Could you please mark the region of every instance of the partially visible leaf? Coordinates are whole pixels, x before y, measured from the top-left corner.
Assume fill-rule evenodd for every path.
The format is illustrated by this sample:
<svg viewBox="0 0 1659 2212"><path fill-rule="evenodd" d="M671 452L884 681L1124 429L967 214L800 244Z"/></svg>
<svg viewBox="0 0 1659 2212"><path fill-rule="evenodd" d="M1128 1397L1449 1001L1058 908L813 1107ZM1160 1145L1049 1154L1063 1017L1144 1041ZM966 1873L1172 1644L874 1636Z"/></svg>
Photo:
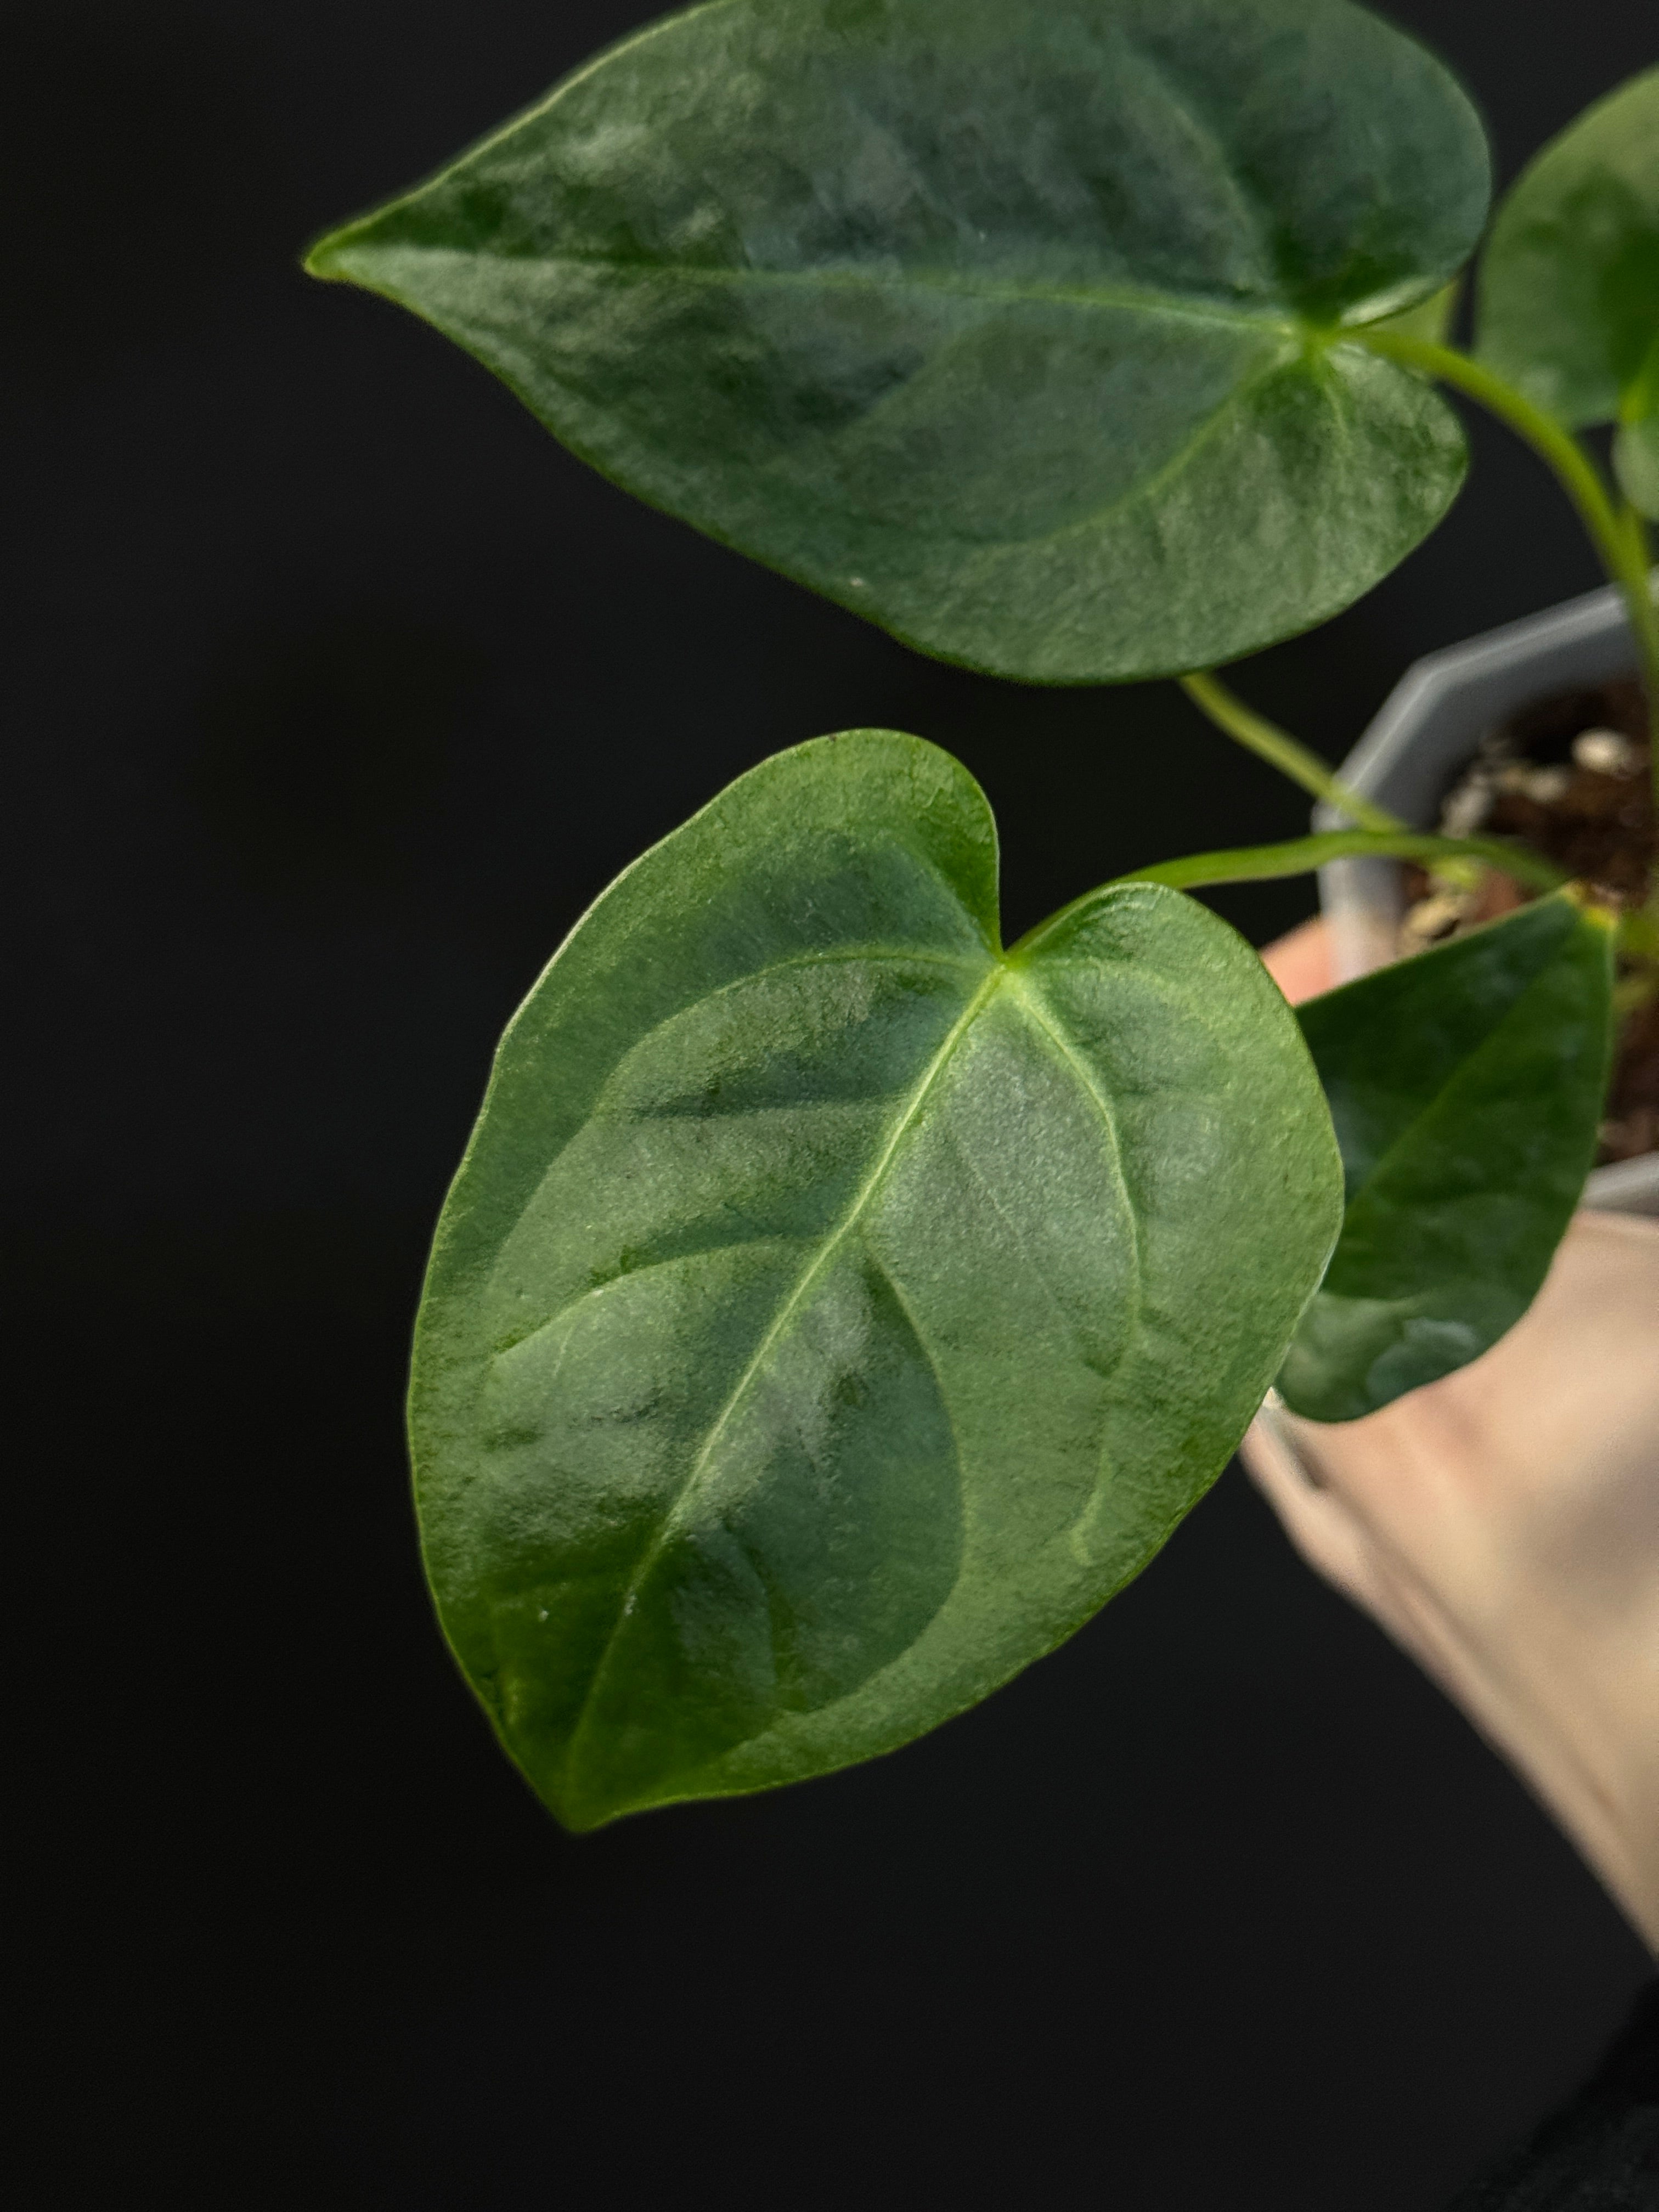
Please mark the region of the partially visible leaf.
<svg viewBox="0 0 1659 2212"><path fill-rule="evenodd" d="M1537 155L1502 202L1481 264L1478 349L1487 364L1572 427L1609 422L1620 414L1621 398L1638 380L1659 331L1659 68L1631 81L1587 111Z"/></svg>
<svg viewBox="0 0 1659 2212"><path fill-rule="evenodd" d="M1439 520L1461 484L1466 451L1456 419L1427 382L1342 337L1437 293L1479 240L1490 188L1480 124L1455 82L1416 44L1347 0L715 0L625 40L419 190L322 240L307 264L408 305L487 362L572 449L632 491L943 658L1030 681L1110 681L1215 665L1311 626L1369 590Z"/></svg>
<svg viewBox="0 0 1659 2212"><path fill-rule="evenodd" d="M1377 328L1395 331L1434 343L1445 343L1450 331L1463 285L1461 274L1441 289L1419 303L1379 322Z"/></svg>
<svg viewBox="0 0 1659 2212"><path fill-rule="evenodd" d="M582 1828L653 1802L763 1788L889 1750L968 1706L1072 1632L1146 1562L1221 1468L1274 1373L1339 1226L1340 1173L1327 1113L1296 1024L1249 949L1191 900L1154 885L1110 886L1066 909L1008 955L998 949L995 830L980 791L950 757L908 736L866 731L811 744L764 763L622 875L577 926L503 1038L483 1111L441 1220L417 1329L410 1423L425 1556L447 1633L507 1748L561 1820Z"/></svg>
<svg viewBox="0 0 1659 2212"><path fill-rule="evenodd" d="M1347 1200L1344 1229L1323 1284L1304 1318L1278 1385L1292 1410L1322 1420L1362 1416L1479 1357L1522 1316L1540 1285L1591 1164L1610 1060L1613 933L1611 918L1569 891L1555 894L1478 931L1304 1004L1298 1014L1329 1101L1344 1161Z"/></svg>

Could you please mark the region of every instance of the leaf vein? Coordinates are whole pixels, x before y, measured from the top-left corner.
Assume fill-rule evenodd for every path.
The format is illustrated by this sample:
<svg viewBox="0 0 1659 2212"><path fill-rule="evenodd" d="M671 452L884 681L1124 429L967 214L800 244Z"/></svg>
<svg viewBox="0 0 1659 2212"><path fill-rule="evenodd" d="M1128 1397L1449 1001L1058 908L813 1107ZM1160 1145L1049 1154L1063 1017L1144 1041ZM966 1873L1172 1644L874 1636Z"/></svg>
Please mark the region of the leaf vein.
<svg viewBox="0 0 1659 2212"><path fill-rule="evenodd" d="M752 1246L771 1243L784 1245L801 1243L804 1239L765 1229L757 1229L752 1234L695 1244L625 1267L568 1297L552 1312L517 1335L497 1343L489 1356L492 1364L513 1353L557 1326L583 1307L620 1285L658 1270L690 1260L715 1257Z"/></svg>
<svg viewBox="0 0 1659 2212"><path fill-rule="evenodd" d="M1145 1259L1138 1216L1128 1185L1117 1117L1094 1080L1093 1073L1071 1043L1023 972L1014 971L1015 997L1018 1004L1059 1056L1095 1110L1107 1134L1109 1160L1129 1237L1133 1304L1126 1334L1132 1334L1139 1328L1145 1302Z"/></svg>
<svg viewBox="0 0 1659 2212"><path fill-rule="evenodd" d="M549 270L562 268L603 270L646 282L658 280L708 285L746 285L868 293L920 291L1008 305L1053 305L1106 309L1207 322L1231 328L1290 336L1302 333L1303 321L1288 307L1246 307L1199 295L1169 293L1136 285L1042 283L958 275L936 269L909 269L892 276L849 267L793 269L672 262L610 254L543 252L498 258ZM414 251L450 254L455 248L425 248Z"/></svg>
<svg viewBox="0 0 1659 2212"><path fill-rule="evenodd" d="M566 1751L565 1772L569 1776L575 1769L580 1746L593 1712L596 1694L641 1589L661 1555L684 1504L695 1491L731 1420L761 1374L773 1349L803 1305L814 1284L859 1224L882 1183L896 1154L960 1043L1011 970L1000 962L993 965L943 1040L909 1096L875 1163L842 1218L821 1244L777 1310L713 1423L694 1461L664 1510L657 1530L641 1557L619 1601L610 1631L593 1669Z"/></svg>

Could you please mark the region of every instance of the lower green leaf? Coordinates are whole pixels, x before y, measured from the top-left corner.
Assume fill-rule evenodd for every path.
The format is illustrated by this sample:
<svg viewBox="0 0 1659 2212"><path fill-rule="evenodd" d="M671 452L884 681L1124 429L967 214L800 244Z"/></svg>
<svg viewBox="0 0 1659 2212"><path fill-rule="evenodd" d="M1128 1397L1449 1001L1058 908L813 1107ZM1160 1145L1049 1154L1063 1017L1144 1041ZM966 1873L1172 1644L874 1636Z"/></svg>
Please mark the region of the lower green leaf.
<svg viewBox="0 0 1659 2212"><path fill-rule="evenodd" d="M1613 928L1609 917L1565 890L1470 934L1304 1004L1298 1015L1327 1092L1344 1160L1347 1199L1343 1231L1324 1282L1304 1316L1278 1384L1293 1411L1328 1422L1358 1418L1479 1357L1519 1319L1540 1288L1590 1168L1607 1079L1612 1034Z"/></svg>
<svg viewBox="0 0 1659 2212"><path fill-rule="evenodd" d="M1510 189L1498 209L1481 264L1479 352L1489 366L1571 428L1615 419L1659 337L1659 69L1650 69L1592 105L1535 156Z"/></svg>
<svg viewBox="0 0 1659 2212"><path fill-rule="evenodd" d="M769 760L626 872L578 925L503 1038L482 1115L441 1223L417 1332L410 1424L425 1557L447 1633L508 1749L558 1817L580 1828L655 1802L763 1788L888 1750L959 1711L1070 1634L1148 1559L1221 1468L1274 1373L1337 1232L1340 1172L1319 1086L1293 1018L1243 941L1178 891L1137 884L1091 894L1006 954L997 938L995 831L981 793L956 763L915 738L862 731Z"/></svg>

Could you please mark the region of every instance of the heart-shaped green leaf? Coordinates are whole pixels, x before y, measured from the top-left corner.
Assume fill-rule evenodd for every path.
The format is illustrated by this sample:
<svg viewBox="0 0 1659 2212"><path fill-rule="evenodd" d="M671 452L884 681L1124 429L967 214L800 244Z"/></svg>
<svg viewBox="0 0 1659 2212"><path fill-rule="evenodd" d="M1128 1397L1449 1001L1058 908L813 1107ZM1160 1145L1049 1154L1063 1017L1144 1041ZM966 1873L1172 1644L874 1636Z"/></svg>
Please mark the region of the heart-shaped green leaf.
<svg viewBox="0 0 1659 2212"><path fill-rule="evenodd" d="M441 1224L417 1333L410 1419L425 1553L446 1631L508 1749L559 1818L580 1828L654 1802L763 1788L891 1749L969 1705L1067 1636L1144 1565L1218 1471L1272 1378L1338 1230L1341 1177L1327 1112L1296 1024L1245 945L1194 902L1153 884L1108 887L1065 910L1010 954L998 950L995 830L981 793L956 762L915 738L867 731L815 742L764 763L626 872L578 925L503 1039L483 1110Z"/></svg>
<svg viewBox="0 0 1659 2212"><path fill-rule="evenodd" d="M1303 1005L1299 1018L1328 1094L1344 1161L1348 1198L1343 1231L1324 1282L1304 1316L1278 1385L1292 1410L1323 1421L1356 1419L1468 1363L1494 1344L1532 1303L1579 1196L1593 1156L1610 1054L1613 933L1609 918L1567 891L1543 899L1505 919Z"/></svg>
<svg viewBox="0 0 1659 2212"><path fill-rule="evenodd" d="M1483 260L1480 289L1480 352L1493 368L1572 427L1614 419L1659 336L1659 68L1638 76L1587 111L1546 148L1526 169L1501 204Z"/></svg>
<svg viewBox="0 0 1659 2212"><path fill-rule="evenodd" d="M573 449L628 489L941 657L1028 680L1083 683L1188 670L1237 657L1329 617L1370 587L1441 518L1463 474L1462 433L1432 388L1342 335L1433 295L1473 251L1486 216L1490 175L1480 125L1456 83L1420 47L1346 0L717 0L626 40L421 189L322 241L307 265L399 300L476 353Z"/></svg>

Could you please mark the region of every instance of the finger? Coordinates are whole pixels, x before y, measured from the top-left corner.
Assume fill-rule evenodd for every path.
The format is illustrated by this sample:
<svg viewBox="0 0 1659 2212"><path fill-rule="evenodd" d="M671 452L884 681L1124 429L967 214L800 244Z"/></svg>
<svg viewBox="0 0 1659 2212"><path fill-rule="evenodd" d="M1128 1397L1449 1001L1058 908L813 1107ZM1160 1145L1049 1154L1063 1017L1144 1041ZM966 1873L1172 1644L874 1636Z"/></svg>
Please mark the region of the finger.
<svg viewBox="0 0 1659 2212"><path fill-rule="evenodd" d="M1291 1543L1306 1562L1356 1604L1372 1610L1375 1595L1368 1542L1362 1523L1335 1492L1314 1483L1280 1417L1266 1407L1244 1438L1239 1452L1250 1477L1274 1510Z"/></svg>
<svg viewBox="0 0 1659 2212"><path fill-rule="evenodd" d="M1267 947L1260 957L1288 1001L1293 1005L1332 988L1334 979L1328 925L1321 915L1300 926Z"/></svg>
<svg viewBox="0 0 1659 2212"><path fill-rule="evenodd" d="M1395 1556L1389 1545L1327 1476L1328 1471L1313 1457L1310 1427L1270 1403L1263 1408L1240 1449L1252 1479L1273 1507L1294 1547L1310 1566L1367 1614L1461 1703L1467 1669L1456 1638L1431 1595L1420 1587L1408 1561Z"/></svg>

